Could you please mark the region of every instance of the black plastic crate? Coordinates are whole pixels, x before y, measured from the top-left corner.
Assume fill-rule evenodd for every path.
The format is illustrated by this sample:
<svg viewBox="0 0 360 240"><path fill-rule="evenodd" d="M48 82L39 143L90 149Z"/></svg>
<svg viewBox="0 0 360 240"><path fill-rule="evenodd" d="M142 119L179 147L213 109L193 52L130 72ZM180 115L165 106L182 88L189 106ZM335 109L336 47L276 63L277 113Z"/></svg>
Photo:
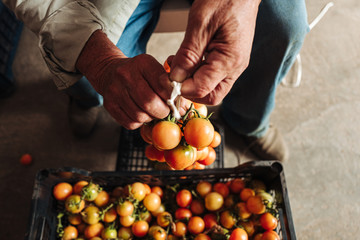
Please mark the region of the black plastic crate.
<svg viewBox="0 0 360 240"><path fill-rule="evenodd" d="M23 25L20 21L18 21L13 13L0 1L0 98L3 94L4 97L12 91L14 87L14 82L12 70L12 65L21 33Z"/></svg>
<svg viewBox="0 0 360 240"><path fill-rule="evenodd" d="M144 182L152 186L157 185L162 186L166 185L181 184L186 185L204 180L214 183L220 181L228 181L237 177L252 178L262 180L267 186L267 188L275 190L278 202L277 207L280 221L276 229L282 240L295 240L296 238L288 195L283 168L279 162L273 161L261 161L257 162L249 162L241 165L235 168L211 169L186 171L147 171L131 172L127 171L111 172L90 172L85 170L72 168L52 169L45 169L38 172L35 181L29 226L25 239L32 240L56 240L56 229L57 203L55 199L52 195L52 190L55 185L61 181L65 181L73 184L80 180L92 181L99 184L105 189L109 190L117 186L123 186L138 181Z"/></svg>
<svg viewBox="0 0 360 240"><path fill-rule="evenodd" d="M132 130L122 129L121 132L119 142L116 170L120 171L122 170L133 171L152 170L153 168L154 162L147 159L145 155L145 149L148 144L143 140L140 134L140 129ZM213 168L224 168L224 143L225 145L224 129L219 125L213 122L214 127L216 131L218 131L221 136L222 140L220 145L214 149L216 153L216 158L213 164L205 167L206 169Z"/></svg>

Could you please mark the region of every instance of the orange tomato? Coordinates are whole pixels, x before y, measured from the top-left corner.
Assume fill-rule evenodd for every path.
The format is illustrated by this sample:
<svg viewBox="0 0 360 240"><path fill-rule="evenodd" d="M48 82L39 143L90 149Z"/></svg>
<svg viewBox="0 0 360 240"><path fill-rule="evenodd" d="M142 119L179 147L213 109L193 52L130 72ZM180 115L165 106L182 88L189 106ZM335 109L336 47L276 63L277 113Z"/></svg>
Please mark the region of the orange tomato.
<svg viewBox="0 0 360 240"><path fill-rule="evenodd" d="M200 149L209 146L212 141L214 137L214 128L210 121L206 119L202 118L191 118L186 124L184 130L184 137L187 143L196 148Z"/></svg>
<svg viewBox="0 0 360 240"><path fill-rule="evenodd" d="M169 150L174 148L179 145L182 135L180 127L175 123L174 122L166 121L161 121L156 124L155 125L152 130L152 142L155 147L161 150Z"/></svg>

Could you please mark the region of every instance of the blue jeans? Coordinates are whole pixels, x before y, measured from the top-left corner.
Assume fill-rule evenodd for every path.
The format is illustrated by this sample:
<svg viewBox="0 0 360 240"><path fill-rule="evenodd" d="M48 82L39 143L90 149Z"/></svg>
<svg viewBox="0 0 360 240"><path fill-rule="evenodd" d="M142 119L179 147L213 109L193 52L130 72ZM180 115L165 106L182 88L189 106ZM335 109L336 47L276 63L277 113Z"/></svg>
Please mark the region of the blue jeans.
<svg viewBox="0 0 360 240"><path fill-rule="evenodd" d="M301 48L305 37L308 31L307 14L304 0L263 0L260 4L250 62L248 67L236 82L230 92L225 98L221 106L221 113L226 123L239 134L262 137L268 129L270 115L274 107L276 89L278 85L289 70ZM129 20L123 33L117 45L129 58L145 52L147 43L157 23L162 0L142 0ZM90 85L86 78L82 78L79 82L69 89L68 92L77 93L74 97L79 104L90 107L102 105L102 98Z"/></svg>

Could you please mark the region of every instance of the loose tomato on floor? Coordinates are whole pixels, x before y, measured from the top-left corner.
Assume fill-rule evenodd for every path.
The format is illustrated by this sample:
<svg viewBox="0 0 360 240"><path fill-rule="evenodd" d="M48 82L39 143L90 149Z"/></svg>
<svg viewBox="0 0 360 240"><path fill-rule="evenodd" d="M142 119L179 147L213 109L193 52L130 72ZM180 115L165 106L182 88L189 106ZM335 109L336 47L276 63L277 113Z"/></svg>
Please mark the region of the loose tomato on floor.
<svg viewBox="0 0 360 240"><path fill-rule="evenodd" d="M152 142L155 147L161 150L169 150L174 148L180 144L181 138L182 135L180 127L175 123L170 121L161 121L156 124L155 125L152 130Z"/></svg>
<svg viewBox="0 0 360 240"><path fill-rule="evenodd" d="M179 144L178 146L173 149L169 150L165 150L164 153L165 160L168 165L176 170L182 170L190 166L195 162L196 158L196 151L192 146Z"/></svg>
<svg viewBox="0 0 360 240"><path fill-rule="evenodd" d="M189 120L188 121L185 126L184 131L184 136L187 143L196 148L200 149L209 146L213 139L214 135L214 128L210 121L208 119L200 118L196 117Z"/></svg>

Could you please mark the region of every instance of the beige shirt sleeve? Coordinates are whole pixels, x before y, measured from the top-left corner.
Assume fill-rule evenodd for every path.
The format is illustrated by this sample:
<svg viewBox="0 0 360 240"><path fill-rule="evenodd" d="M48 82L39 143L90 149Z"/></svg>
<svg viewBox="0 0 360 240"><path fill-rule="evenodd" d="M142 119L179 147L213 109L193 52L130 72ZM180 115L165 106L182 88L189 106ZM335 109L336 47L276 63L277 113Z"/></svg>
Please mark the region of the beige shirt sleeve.
<svg viewBox="0 0 360 240"><path fill-rule="evenodd" d="M101 29L106 33L111 41L116 44L122 33L127 21L139 3L139 0L118 1L114 0L91 1L59 0L3 0L4 2L26 26L36 34L39 38L39 47L43 57L49 69L54 76L54 81L58 89L64 89L74 84L82 75L76 70L75 66L77 59L80 54L82 49L89 38L94 31Z"/></svg>

